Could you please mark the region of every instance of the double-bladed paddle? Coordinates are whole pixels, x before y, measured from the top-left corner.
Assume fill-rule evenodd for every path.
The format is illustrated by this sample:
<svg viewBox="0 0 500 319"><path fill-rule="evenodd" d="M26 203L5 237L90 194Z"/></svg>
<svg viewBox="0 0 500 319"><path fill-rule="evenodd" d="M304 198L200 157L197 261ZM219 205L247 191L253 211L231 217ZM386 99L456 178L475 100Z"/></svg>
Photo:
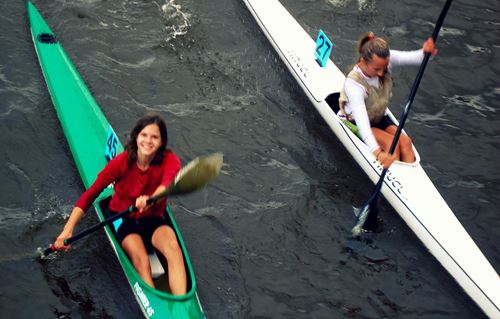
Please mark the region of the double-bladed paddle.
<svg viewBox="0 0 500 319"><path fill-rule="evenodd" d="M150 205L155 203L159 200L169 195L186 194L194 191L204 186L214 179L220 172L223 162L223 153L215 153L202 157L198 157L191 161L178 172L174 180L166 190L148 199L147 204ZM132 204L128 209L78 233L64 241L65 245L71 244L79 239L100 229L118 219L138 209ZM54 244L42 251L42 247L38 249L42 258L47 256L56 251Z"/></svg>
<svg viewBox="0 0 500 319"><path fill-rule="evenodd" d="M378 198L388 169L383 169L374 191L364 206L360 209L354 226L351 231L352 235L356 237L360 235L364 228L365 224L373 229L376 224L378 210L377 207ZM399 125L389 150L389 154L392 155L398 142L404 125L407 118L425 69L430 57L430 53L426 53L418 71L403 112L400 118ZM436 23L432 36L433 40L436 41L439 32L443 23L448 10L451 4L452 0L447 0Z"/></svg>

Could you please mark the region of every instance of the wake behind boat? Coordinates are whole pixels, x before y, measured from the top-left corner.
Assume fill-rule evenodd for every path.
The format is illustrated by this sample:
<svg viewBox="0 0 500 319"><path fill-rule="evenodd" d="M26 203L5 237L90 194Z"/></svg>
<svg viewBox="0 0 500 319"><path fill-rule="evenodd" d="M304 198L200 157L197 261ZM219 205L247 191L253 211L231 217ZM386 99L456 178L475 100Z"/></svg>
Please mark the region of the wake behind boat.
<svg viewBox="0 0 500 319"><path fill-rule="evenodd" d="M435 257L485 313L492 318L500 318L500 278L443 199L421 166L419 153L414 149L416 158L414 163L395 162L391 166L384 180L382 193L388 201L417 236ZM321 67L316 60L314 53L316 46L315 42L282 5L278 0L244 0L247 7L285 65L333 132L346 148L354 159L374 183L378 182L383 169L364 143L349 129L337 115L338 109L338 99L346 77L329 58L325 67ZM394 123L398 123L392 114L390 115Z"/></svg>
<svg viewBox="0 0 500 319"><path fill-rule="evenodd" d="M123 149L112 128L76 70L62 48L56 37L32 3L28 2L27 7L33 41L44 76L54 105L84 185L87 188L93 183L97 175L106 164L107 160L113 157ZM196 282L192 266L182 237L168 206L164 216L175 232L183 253L187 279L187 294L179 296L170 294L167 289L154 289L144 282L138 274L117 240L115 229L111 227L105 227L106 234L114 250L141 310L146 318L205 318L196 290ZM165 276L166 262L158 258L150 246L150 255L153 277L158 278L156 284L161 287L166 281ZM100 221L105 221L108 202L113 192L112 187L108 186L95 201L93 205Z"/></svg>

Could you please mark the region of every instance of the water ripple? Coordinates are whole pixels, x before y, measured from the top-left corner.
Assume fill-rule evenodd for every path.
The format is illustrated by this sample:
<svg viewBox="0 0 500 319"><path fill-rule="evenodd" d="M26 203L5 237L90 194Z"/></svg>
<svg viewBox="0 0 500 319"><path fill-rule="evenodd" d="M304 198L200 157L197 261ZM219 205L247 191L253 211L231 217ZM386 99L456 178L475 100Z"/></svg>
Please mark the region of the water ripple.
<svg viewBox="0 0 500 319"><path fill-rule="evenodd" d="M467 44L465 44L466 48L472 53L479 54L484 54L482 53L490 54L492 53L491 49L485 47L475 46Z"/></svg>
<svg viewBox="0 0 500 319"><path fill-rule="evenodd" d="M189 101L164 105L160 104L153 106L142 105L148 110L160 112L165 111L169 112L178 117L183 117L192 116L201 112L211 111L212 112L234 112L243 110L248 106L254 105L255 96L246 94L241 96L233 96L227 95L216 99L193 102L194 101Z"/></svg>
<svg viewBox="0 0 500 319"><path fill-rule="evenodd" d="M455 95L451 97L443 97L449 104L464 106L476 111L481 115L485 117L488 116L484 113L490 112L495 113L496 109L486 104L485 99L480 95Z"/></svg>
<svg viewBox="0 0 500 319"><path fill-rule="evenodd" d="M252 213L261 212L262 210L266 210L267 211L277 209L286 206L286 203L275 201L265 201L267 202L250 203L251 208L247 208L243 210L246 212L252 214Z"/></svg>
<svg viewBox="0 0 500 319"><path fill-rule="evenodd" d="M105 62L107 60L124 67L132 69L138 69L142 70L145 69L150 68L152 64L153 64L156 58L152 57L147 57L136 62L126 62L118 60L112 57L101 52L97 52L95 57L99 57L103 59L96 59L95 64L104 67L109 66L107 67L108 69L110 64Z"/></svg>
<svg viewBox="0 0 500 319"><path fill-rule="evenodd" d="M441 124L445 122L449 122L449 119L446 118L445 110L441 109L436 113L432 114L428 113L415 112L412 117L412 120L414 120L421 123L428 124L434 123L439 124Z"/></svg>
<svg viewBox="0 0 500 319"><path fill-rule="evenodd" d="M459 187L471 189L481 189L485 187L485 185L477 181L469 180L471 181L466 181L454 180L456 181L451 181L447 183L443 183L442 186L445 188L450 188Z"/></svg>

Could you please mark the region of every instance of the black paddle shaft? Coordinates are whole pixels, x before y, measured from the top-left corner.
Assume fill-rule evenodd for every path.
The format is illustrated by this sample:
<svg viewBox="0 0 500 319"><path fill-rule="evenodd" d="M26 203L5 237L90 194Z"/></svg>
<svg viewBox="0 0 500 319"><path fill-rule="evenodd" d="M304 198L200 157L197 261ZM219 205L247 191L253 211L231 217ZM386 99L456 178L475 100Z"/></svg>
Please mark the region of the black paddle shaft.
<svg viewBox="0 0 500 319"><path fill-rule="evenodd" d="M421 80L427 64L431 54L429 53L425 53L424 58L421 64L411 90L403 112L400 118L398 126L388 153L393 154L399 140L402 130L410 111L410 109L415 97ZM432 35L433 40L436 41L439 32L441 28L448 10L451 4L452 0L447 0L437 21ZM387 172L387 169L384 169L380 177L380 181L383 181ZM376 188L378 193L382 185L379 181L380 186Z"/></svg>
<svg viewBox="0 0 500 319"><path fill-rule="evenodd" d="M421 64L411 90L403 112L400 118L399 124L390 148L388 152L392 155L396 147L398 141L401 134L402 129L405 123L409 113L412 104L415 97L421 80L427 64L431 54L429 53L425 53L424 58ZM433 31L432 37L435 43L437 39L438 34L441 28L448 10L451 4L452 0L447 0L437 21L435 27Z"/></svg>
<svg viewBox="0 0 500 319"><path fill-rule="evenodd" d="M126 215L131 213L137 210L136 206L132 205L127 209L118 214L116 214L97 224L82 231L71 237L64 240L64 244L68 245L91 233L92 233L112 223L116 220L125 216ZM147 200L147 205L153 204L162 197L166 196L166 194L159 194L159 196L153 197ZM43 255L48 256L56 250L53 244L51 246L45 249Z"/></svg>
<svg viewBox="0 0 500 319"><path fill-rule="evenodd" d="M389 150L389 154L393 154L399 140L403 128L410 111L410 109L414 99L427 64L430 57L430 53L425 53L424 58L421 64L411 90L403 112L400 118L398 127ZM377 183L374 191L361 211L369 209L369 206L376 205L384 180L387 173L388 169L384 168ZM452 2L452 0L447 0L441 12L434 29L432 35L434 42L436 41L440 30L443 24L445 17ZM369 210L366 219L362 222L372 226L376 224L377 208ZM360 222L362 215L361 212L358 216L354 229ZM369 214L370 211L374 211L374 214Z"/></svg>
<svg viewBox="0 0 500 319"><path fill-rule="evenodd" d="M186 194L196 190L202 187L219 175L223 162L223 153L215 153L210 155L196 158L190 162L179 171L174 179L171 183L168 188L157 194L149 198L146 203L147 206L154 204L159 200L164 198L169 195ZM132 205L127 209L118 214L114 215L107 219L65 240L63 244L67 245L85 236L110 224L114 221L138 209ZM43 251L43 257L47 256L56 250L54 243L51 246Z"/></svg>
<svg viewBox="0 0 500 319"><path fill-rule="evenodd" d="M80 232L64 241L64 244L67 245L99 229L112 223L116 220L124 216L137 210L138 208L133 205L120 213L116 214L97 224ZM167 196L169 192L164 192L152 197L147 200L146 205L151 205L155 203L162 198Z"/></svg>

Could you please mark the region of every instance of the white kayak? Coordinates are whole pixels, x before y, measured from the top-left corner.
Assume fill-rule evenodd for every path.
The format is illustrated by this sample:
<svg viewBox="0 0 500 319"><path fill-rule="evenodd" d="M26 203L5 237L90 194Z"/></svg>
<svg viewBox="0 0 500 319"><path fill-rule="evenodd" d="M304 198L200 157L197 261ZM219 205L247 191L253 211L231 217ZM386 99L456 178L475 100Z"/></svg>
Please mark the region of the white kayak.
<svg viewBox="0 0 500 319"><path fill-rule="evenodd" d="M499 276L453 213L435 187L420 164L420 156L415 149L416 159L414 163L395 162L390 168L385 178L382 193L389 202L423 243L466 292L490 318L500 318L500 280ZM325 67L321 67L316 60L315 53L316 43L282 5L276 0L244 0L245 4L280 57L314 106L340 141L373 182L378 182L382 168L365 144L348 128L336 114L338 110L338 98L346 77L329 58ZM391 114L393 121L398 122Z"/></svg>

